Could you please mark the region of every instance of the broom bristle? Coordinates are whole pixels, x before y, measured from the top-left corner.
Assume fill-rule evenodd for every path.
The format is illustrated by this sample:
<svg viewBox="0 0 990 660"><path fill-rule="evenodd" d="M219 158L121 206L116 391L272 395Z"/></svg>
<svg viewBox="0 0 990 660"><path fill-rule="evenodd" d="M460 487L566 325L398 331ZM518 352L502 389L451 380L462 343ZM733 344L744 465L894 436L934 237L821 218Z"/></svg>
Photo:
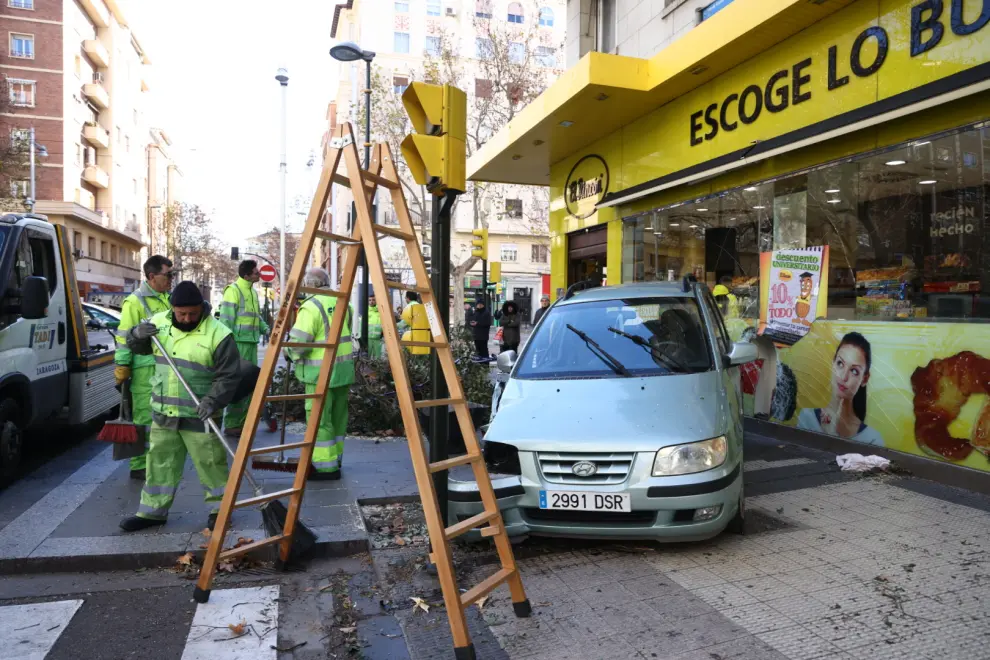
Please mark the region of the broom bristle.
<svg viewBox="0 0 990 660"><path fill-rule="evenodd" d="M129 444L138 442L138 431L136 426L132 423L118 420L119 421L107 421L98 435L98 440L118 444Z"/></svg>
<svg viewBox="0 0 990 660"><path fill-rule="evenodd" d="M274 500L262 506L261 511L266 533L270 536L277 536L283 534L287 517L287 507L279 500ZM317 540L315 533L306 526L301 520L297 519L292 540L289 562L297 561L303 558L315 547Z"/></svg>

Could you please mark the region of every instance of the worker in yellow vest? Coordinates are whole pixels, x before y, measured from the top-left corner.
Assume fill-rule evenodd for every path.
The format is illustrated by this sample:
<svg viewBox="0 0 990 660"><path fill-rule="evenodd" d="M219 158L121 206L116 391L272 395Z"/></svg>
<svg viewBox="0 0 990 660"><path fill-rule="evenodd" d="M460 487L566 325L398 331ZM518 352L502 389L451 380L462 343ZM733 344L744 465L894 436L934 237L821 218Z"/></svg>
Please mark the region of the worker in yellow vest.
<svg viewBox="0 0 990 660"><path fill-rule="evenodd" d="M255 366L258 362L258 344L261 336L269 332L269 327L262 316L258 295L253 285L261 279L256 260L245 260L240 263L238 268L239 278L224 289L220 310L219 321L232 331L241 358ZM246 417L250 398L245 398L228 406L224 416L224 431L227 436L239 437Z"/></svg>
<svg viewBox="0 0 990 660"><path fill-rule="evenodd" d="M408 303L400 318L410 329L403 334L401 340L406 341L430 342L432 338L428 318L424 306L419 302L417 293L409 291L404 294ZM409 352L414 355L427 355L431 352L429 347L408 347Z"/></svg>
<svg viewBox="0 0 990 660"><path fill-rule="evenodd" d="M327 391L318 425L312 463L317 473L310 478L320 480L340 479L348 415L349 390L355 379L355 369L350 328L350 308L344 310L345 316ZM313 295L300 304L295 323L289 333L291 342L326 342L338 298L331 295ZM315 394L325 349L319 348L303 349L285 348L286 357L295 363L295 375L305 385L306 394ZM304 276L303 285L308 288L330 289L330 277L325 269L311 267ZM305 406L308 418L312 415L313 399L306 399ZM308 424L314 424L314 419L308 419Z"/></svg>
<svg viewBox="0 0 990 660"><path fill-rule="evenodd" d="M126 297L122 305L119 325L115 334L116 346L114 359L116 384L120 385L129 378L133 424L144 427L147 435L150 431L152 420L151 397L151 379L155 369L154 356L133 354L126 344L126 334L144 319L149 319L156 313L171 310L168 293L171 289L174 275L172 262L164 256L154 255L143 264L145 280L138 289ZM130 459L130 478L145 480L146 454Z"/></svg>
<svg viewBox="0 0 990 660"><path fill-rule="evenodd" d="M383 332L381 322L381 316L373 290L368 298L368 335L367 350L370 357L378 358L382 357L382 342Z"/></svg>

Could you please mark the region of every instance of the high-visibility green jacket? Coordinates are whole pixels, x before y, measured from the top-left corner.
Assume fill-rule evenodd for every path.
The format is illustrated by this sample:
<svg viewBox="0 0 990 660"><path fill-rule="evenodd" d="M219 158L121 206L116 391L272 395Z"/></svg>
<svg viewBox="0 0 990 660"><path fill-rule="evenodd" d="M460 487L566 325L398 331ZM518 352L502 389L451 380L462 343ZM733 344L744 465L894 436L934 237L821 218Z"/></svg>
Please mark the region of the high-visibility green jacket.
<svg viewBox="0 0 990 660"><path fill-rule="evenodd" d="M377 305L368 307L368 328L369 340L382 339L383 333L381 322L381 316Z"/></svg>
<svg viewBox="0 0 990 660"><path fill-rule="evenodd" d="M236 342L251 343L257 343L262 335L268 333L269 327L262 317L258 294L249 281L239 277L235 282L225 287L220 308L220 321L232 331Z"/></svg>
<svg viewBox="0 0 990 660"><path fill-rule="evenodd" d="M289 333L290 341L301 342L326 342L332 318L337 302L336 296L316 295L307 299L298 310L295 323ZM329 386L330 388L354 383L355 370L350 328L350 311L348 307L344 321ZM295 373L297 378L304 383L316 383L324 355L324 348L300 349L290 347L285 349L287 356L295 362Z"/></svg>
<svg viewBox="0 0 990 660"><path fill-rule="evenodd" d="M122 305L119 325L115 333L116 347L114 360L116 364L130 367L134 369L142 367L153 366L155 362L153 356L134 354L126 344L126 336L130 329L139 324L142 320L151 318L156 313L171 310L168 294L154 291L147 282L143 282L138 289L126 297Z"/></svg>

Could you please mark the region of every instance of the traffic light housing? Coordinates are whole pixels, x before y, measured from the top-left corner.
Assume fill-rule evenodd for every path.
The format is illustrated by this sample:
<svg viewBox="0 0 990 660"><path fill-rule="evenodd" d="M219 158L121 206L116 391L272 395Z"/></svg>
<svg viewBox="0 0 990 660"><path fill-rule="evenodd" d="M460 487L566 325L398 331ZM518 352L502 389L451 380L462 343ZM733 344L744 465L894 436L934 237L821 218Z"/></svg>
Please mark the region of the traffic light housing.
<svg viewBox="0 0 990 660"><path fill-rule="evenodd" d="M414 81L402 95L403 104L416 132L405 137L400 147L404 158L415 181L420 185L424 185L432 194L441 195L447 192L464 193L466 186L466 116L467 110L466 95L462 90L450 85L435 85Z"/></svg>
<svg viewBox="0 0 990 660"><path fill-rule="evenodd" d="M431 254L425 253L424 252L423 257L424 264L428 273L432 275L432 263Z"/></svg>
<svg viewBox="0 0 990 660"><path fill-rule="evenodd" d="M487 260L488 250L488 229L476 229L471 232L475 238L471 241L472 247L471 255L480 259Z"/></svg>

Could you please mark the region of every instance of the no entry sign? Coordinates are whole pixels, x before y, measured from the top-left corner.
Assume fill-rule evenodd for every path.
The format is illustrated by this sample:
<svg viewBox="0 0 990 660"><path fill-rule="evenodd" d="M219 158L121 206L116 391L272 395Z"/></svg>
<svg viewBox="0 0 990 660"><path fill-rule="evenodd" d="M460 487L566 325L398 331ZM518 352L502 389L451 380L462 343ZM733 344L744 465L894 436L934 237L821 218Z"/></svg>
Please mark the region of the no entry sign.
<svg viewBox="0 0 990 660"><path fill-rule="evenodd" d="M276 269L272 266L268 264L264 264L259 268L259 272L260 278L263 282L271 282L275 280L277 275Z"/></svg>

